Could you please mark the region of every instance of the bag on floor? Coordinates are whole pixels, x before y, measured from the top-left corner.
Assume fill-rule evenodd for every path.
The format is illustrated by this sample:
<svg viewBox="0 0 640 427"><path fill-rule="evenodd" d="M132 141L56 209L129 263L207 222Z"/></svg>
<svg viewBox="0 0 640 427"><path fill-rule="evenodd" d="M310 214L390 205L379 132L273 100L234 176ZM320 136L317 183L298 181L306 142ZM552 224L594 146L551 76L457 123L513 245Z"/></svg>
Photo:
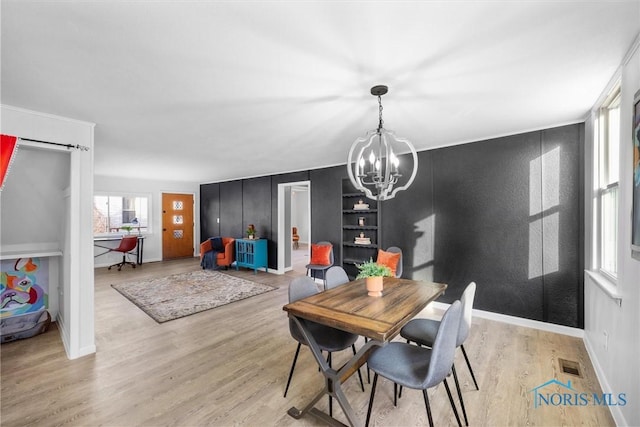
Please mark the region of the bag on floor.
<svg viewBox="0 0 640 427"><path fill-rule="evenodd" d="M47 310L44 309L36 312L28 313L2 318L0 320L0 343L4 343L31 337L46 332L51 322L51 317Z"/></svg>

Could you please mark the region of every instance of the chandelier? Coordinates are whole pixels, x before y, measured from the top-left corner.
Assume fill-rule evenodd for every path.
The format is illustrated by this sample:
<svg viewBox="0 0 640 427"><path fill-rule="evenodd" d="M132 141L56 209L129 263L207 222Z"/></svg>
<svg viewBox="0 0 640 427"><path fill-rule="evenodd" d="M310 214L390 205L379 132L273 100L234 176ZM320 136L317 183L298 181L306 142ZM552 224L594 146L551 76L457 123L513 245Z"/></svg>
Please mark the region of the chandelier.
<svg viewBox="0 0 640 427"><path fill-rule="evenodd" d="M379 121L377 129L368 131L365 136L357 138L352 145L349 152L347 167L350 180L357 190L364 192L367 198L380 201L388 200L394 198L397 192L407 189L413 181L417 172L418 161L415 149L410 141L404 138L397 137L393 131L388 130L383 127L381 96L388 92L387 86L379 85L371 88L371 94L378 97L379 111ZM401 170L408 174L408 167L400 164L399 154L411 153L413 165L408 179L404 179Z"/></svg>

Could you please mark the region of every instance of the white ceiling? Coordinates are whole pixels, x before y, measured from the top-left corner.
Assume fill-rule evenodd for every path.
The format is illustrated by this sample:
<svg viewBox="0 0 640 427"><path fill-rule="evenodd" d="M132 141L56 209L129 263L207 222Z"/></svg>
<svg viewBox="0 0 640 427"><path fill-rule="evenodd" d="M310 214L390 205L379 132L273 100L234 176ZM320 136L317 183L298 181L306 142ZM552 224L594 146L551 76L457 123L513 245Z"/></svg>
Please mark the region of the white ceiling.
<svg viewBox="0 0 640 427"><path fill-rule="evenodd" d="M368 90L377 83L389 85L389 92L383 99L385 126L410 139L419 150L582 121L615 72L640 30L640 1L330 1L57 1L1 0L1 103L96 123L95 142L95 174L139 178L207 182L343 164L354 138L377 126L377 101Z"/></svg>

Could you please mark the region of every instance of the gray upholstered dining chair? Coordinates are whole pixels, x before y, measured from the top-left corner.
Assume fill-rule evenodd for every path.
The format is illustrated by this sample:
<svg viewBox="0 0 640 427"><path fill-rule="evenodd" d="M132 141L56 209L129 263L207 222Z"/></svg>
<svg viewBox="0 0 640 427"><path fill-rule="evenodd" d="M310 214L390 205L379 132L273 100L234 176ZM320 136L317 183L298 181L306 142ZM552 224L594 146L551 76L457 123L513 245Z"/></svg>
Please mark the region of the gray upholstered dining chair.
<svg viewBox="0 0 640 427"><path fill-rule="evenodd" d="M456 300L445 313L440 323L432 348L421 347L402 342L392 342L375 350L368 359L368 367L375 372L372 387L366 420L367 427L370 419L378 377L380 375L394 382L394 391L397 384L409 388L422 390L430 427L434 427L427 390L438 385L443 381L452 408L459 425L461 427L461 422L446 379L451 371L455 355L456 345L456 337L460 321L461 306L460 302Z"/></svg>
<svg viewBox="0 0 640 427"><path fill-rule="evenodd" d="M343 267L339 266L332 266L326 271L325 276L325 290L331 289L335 287L350 282L349 278L346 272Z"/></svg>
<svg viewBox="0 0 640 427"><path fill-rule="evenodd" d="M388 248L387 247L386 252L396 253L400 253L400 257L396 268L395 277L399 279L402 275L403 271L403 258L402 251L399 247L393 246L392 246Z"/></svg>
<svg viewBox="0 0 640 427"><path fill-rule="evenodd" d="M465 289L460 299L462 307L461 318L456 338L456 347L460 347L472 377L476 389L480 390L468 357L463 345L469 335L470 328L472 321L472 312L473 304L476 288L475 282L471 282ZM441 321L430 319L413 319L404 326L399 334L409 342L414 342L419 345L428 347L432 347ZM452 371L466 424L468 425L468 420L454 364Z"/></svg>
<svg viewBox="0 0 640 427"><path fill-rule="evenodd" d="M310 263L306 265L306 273L308 276L311 271L311 277L315 278L318 272L322 273L321 277L322 277L324 285L326 291L326 271L333 265L335 261L334 256L333 246L331 242L325 241L321 241L311 245L311 256ZM322 264L314 263L314 246L330 246L329 256L328 263Z"/></svg>
<svg viewBox="0 0 640 427"><path fill-rule="evenodd" d="M346 349L351 347L354 355L356 354L355 343L360 336L347 332L309 321L307 321L308 328L318 345L321 351L328 351L327 362L330 368L332 364L332 353ZM318 293L319 291L315 282L311 277L303 276L292 280L289 285L289 303L305 298ZM291 319L289 319L289 327L291 335L298 343L285 390L284 397L286 397L290 384L300 350L302 344L307 345L306 341L297 324ZM358 369L358 374L362 390L364 393L364 386L360 369ZM330 415L332 412L332 399L330 395L329 404Z"/></svg>

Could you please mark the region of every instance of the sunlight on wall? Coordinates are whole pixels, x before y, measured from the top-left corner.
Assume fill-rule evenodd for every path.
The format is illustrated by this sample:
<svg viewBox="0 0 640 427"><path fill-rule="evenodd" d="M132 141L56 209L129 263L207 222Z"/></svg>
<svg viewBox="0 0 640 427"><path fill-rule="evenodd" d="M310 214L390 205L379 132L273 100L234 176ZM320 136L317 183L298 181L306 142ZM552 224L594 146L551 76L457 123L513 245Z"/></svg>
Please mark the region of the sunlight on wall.
<svg viewBox="0 0 640 427"><path fill-rule="evenodd" d="M421 273L420 278L424 280L433 280L433 262L435 258L435 214L432 214L427 217L414 223L415 236L417 236L416 240L415 251L421 250L425 253L415 253L414 258L424 260L424 264L417 266L411 266L415 269L423 269L424 273ZM406 264L408 260L405 260L405 270L408 266ZM426 275L423 278L422 274Z"/></svg>
<svg viewBox="0 0 640 427"><path fill-rule="evenodd" d="M530 217L529 230L529 279L539 277L559 270L559 189L560 147L555 148L530 162L529 193L530 206L529 213Z"/></svg>

